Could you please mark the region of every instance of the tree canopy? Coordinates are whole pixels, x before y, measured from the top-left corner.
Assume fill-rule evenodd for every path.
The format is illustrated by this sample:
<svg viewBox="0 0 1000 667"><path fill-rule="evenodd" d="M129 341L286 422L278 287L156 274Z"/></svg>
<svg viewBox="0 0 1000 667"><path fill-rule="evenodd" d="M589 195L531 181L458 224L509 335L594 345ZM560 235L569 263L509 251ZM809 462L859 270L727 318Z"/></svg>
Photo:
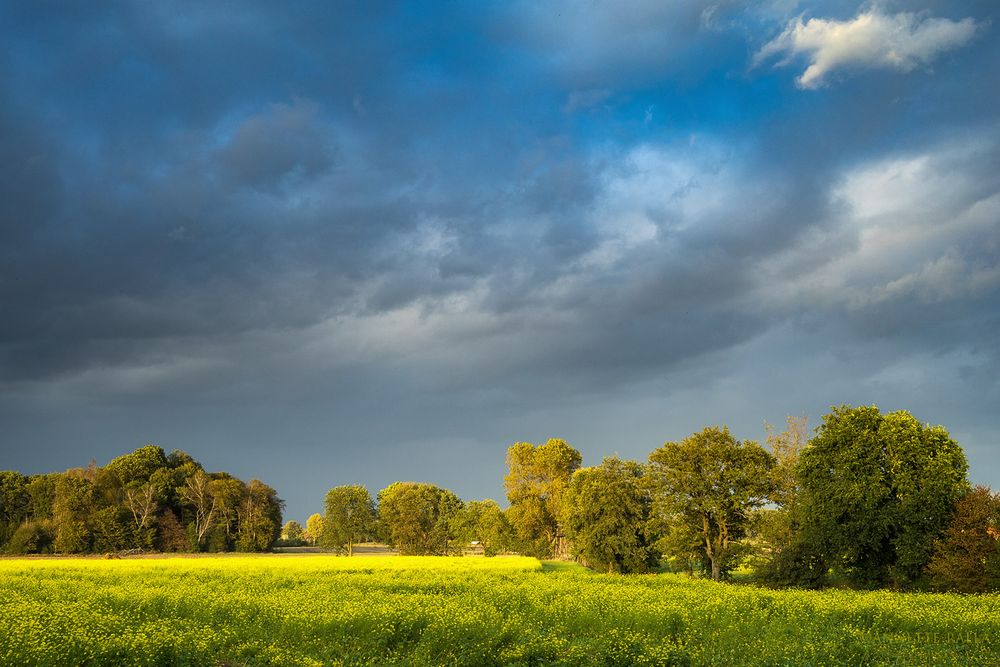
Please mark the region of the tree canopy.
<svg viewBox="0 0 1000 667"><path fill-rule="evenodd" d="M584 563L598 570L621 573L645 572L655 568L659 560L659 554L652 544L649 532L652 504L651 489L644 466L632 461L623 461L614 456L604 460L600 466L580 469L574 472L563 498L562 517L573 552Z"/></svg>
<svg viewBox="0 0 1000 667"><path fill-rule="evenodd" d="M104 468L93 464L61 472L27 477L13 471L0 472L0 549L13 553L84 553L144 549L167 551L222 551L231 550L260 551L269 549L280 533L282 503L274 489L256 479L246 483L223 472L208 473L188 454L176 450L167 456L159 446L147 445L111 460Z"/></svg>
<svg viewBox="0 0 1000 667"><path fill-rule="evenodd" d="M708 427L678 442L668 442L650 454L649 460L656 487L658 523L668 534L673 531L699 535L703 553L709 565L713 579L718 580L727 568L742 551L742 543L752 510L762 505L769 497L773 488L770 472L774 464L773 457L755 441L737 441L726 428Z"/></svg>
<svg viewBox="0 0 1000 667"><path fill-rule="evenodd" d="M529 442L517 442L509 448L507 454L508 472L504 480L509 505L508 518L522 544L523 551L542 556L561 555L566 551L559 519L563 495L573 473L580 467L582 460L581 453L560 439L549 439L545 444L536 446Z"/></svg>
<svg viewBox="0 0 1000 667"><path fill-rule="evenodd" d="M317 542L323 547L345 552L352 556L354 545L371 537L376 529L377 519L374 503L366 487L359 485L333 487L326 495L322 531Z"/></svg>
<svg viewBox="0 0 1000 667"><path fill-rule="evenodd" d="M941 426L924 426L905 410L882 415L877 407L838 407L825 417L810 445L802 451L797 470L800 486L802 538L814 546L836 570L854 584L863 586L906 585L916 582L932 556L934 541L949 523L957 503L970 490L966 479L967 463L961 448Z"/></svg>
<svg viewBox="0 0 1000 667"><path fill-rule="evenodd" d="M380 523L387 541L405 555L438 555L448 553L454 536L452 522L463 506L462 502L453 492L431 484L411 482L395 482L378 493Z"/></svg>

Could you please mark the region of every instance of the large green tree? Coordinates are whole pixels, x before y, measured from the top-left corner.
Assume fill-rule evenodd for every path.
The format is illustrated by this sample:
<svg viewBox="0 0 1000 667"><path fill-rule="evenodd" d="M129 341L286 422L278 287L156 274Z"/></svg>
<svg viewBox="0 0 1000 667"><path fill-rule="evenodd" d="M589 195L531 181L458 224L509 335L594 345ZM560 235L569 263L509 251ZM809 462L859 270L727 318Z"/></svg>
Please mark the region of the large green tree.
<svg viewBox="0 0 1000 667"><path fill-rule="evenodd" d="M564 555L566 548L562 527L559 522L563 495L572 475L582 465L581 453L560 439L549 439L545 444L536 446L529 442L517 442L509 448L507 454L508 473L505 477L505 488L510 506L506 515L523 544L522 551L541 556Z"/></svg>
<svg viewBox="0 0 1000 667"><path fill-rule="evenodd" d="M448 553L455 536L452 525L454 518L462 509L463 503L453 492L431 484L411 482L395 482L378 493L378 514L387 541L405 555L438 555Z"/></svg>
<svg viewBox="0 0 1000 667"><path fill-rule="evenodd" d="M322 532L319 537L319 545L325 548L346 552L348 556L353 555L354 545L369 538L376 528L377 519L374 503L367 488L361 485L348 485L331 488L326 495Z"/></svg>
<svg viewBox="0 0 1000 667"><path fill-rule="evenodd" d="M726 427L708 427L678 442L667 442L649 455L650 467L655 486L656 500L653 527L669 536L676 532L684 536L697 533L713 579L718 580L745 550L743 541L752 511L761 506L769 497L773 488L771 473L774 464L773 457L756 442L735 440Z"/></svg>
<svg viewBox="0 0 1000 667"><path fill-rule="evenodd" d="M968 492L967 463L962 449L941 426L924 426L905 410L882 415L878 408L841 406L825 416L809 446L802 451L797 469L800 489L802 539L851 582L859 586L910 585L919 578L931 557L934 541L947 526L960 499Z"/></svg>
<svg viewBox="0 0 1000 667"><path fill-rule="evenodd" d="M600 466L580 469L574 472L563 498L562 519L574 554L587 566L602 571L622 573L647 572L658 564L659 556L648 533L652 507L651 487L644 466L632 461L623 461L615 457L605 458Z"/></svg>

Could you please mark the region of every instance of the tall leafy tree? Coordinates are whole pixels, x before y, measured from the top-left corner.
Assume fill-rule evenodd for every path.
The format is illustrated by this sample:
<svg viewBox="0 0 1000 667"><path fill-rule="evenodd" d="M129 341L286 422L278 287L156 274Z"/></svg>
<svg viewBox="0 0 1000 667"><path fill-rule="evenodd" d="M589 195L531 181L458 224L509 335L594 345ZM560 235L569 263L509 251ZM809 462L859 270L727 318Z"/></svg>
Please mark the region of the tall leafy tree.
<svg viewBox="0 0 1000 667"><path fill-rule="evenodd" d="M517 442L509 448L507 454L508 472L504 480L509 506L507 516L517 535L527 545L525 550L541 556L562 555L567 551L562 527L559 521L563 496L573 473L581 466L582 458L581 453L560 439L549 439L544 445L536 446L529 442Z"/></svg>
<svg viewBox="0 0 1000 667"><path fill-rule="evenodd" d="M742 540L746 533L752 511L765 503L772 491L771 471L774 465L772 456L755 441L736 441L727 428L708 427L678 442L668 442L650 454L649 460L657 497L653 524L669 533L672 527L683 533L697 533L700 537L704 555L714 580L719 580L723 573L745 549Z"/></svg>
<svg viewBox="0 0 1000 667"><path fill-rule="evenodd" d="M947 526L960 499L968 492L967 463L962 449L941 426L924 426L905 410L882 415L877 407L841 406L825 416L809 446L801 453L798 467L803 539L820 551L830 563L855 585L880 586L891 582L903 586L916 582L931 557L934 541Z"/></svg>
<svg viewBox="0 0 1000 667"><path fill-rule="evenodd" d="M451 491L430 484L411 482L395 482L378 493L379 519L388 542L405 555L438 555L448 553L454 535L452 525L454 517L462 510L462 501Z"/></svg>
<svg viewBox="0 0 1000 667"><path fill-rule="evenodd" d="M237 538L237 548L242 551L256 552L269 550L280 536L283 503L274 489L257 479L252 479L247 484L239 518L239 530Z"/></svg>
<svg viewBox="0 0 1000 667"><path fill-rule="evenodd" d="M648 533L652 507L651 487L644 466L632 461L623 461L615 457L605 458L600 466L580 469L574 472L563 498L562 517L573 552L587 566L602 571L622 573L647 572L658 564L659 556Z"/></svg>
<svg viewBox="0 0 1000 667"><path fill-rule="evenodd" d="M95 489L92 479L83 470L71 470L57 479L55 487L55 497L53 503L53 518L55 534L54 547L57 552L66 553L79 553L88 551L92 545L92 515L95 509L94 495Z"/></svg>
<svg viewBox="0 0 1000 667"><path fill-rule="evenodd" d="M376 528L377 520L374 503L366 487L360 485L337 486L329 490L325 499L325 514L323 520L323 530L319 538L319 544L324 547L346 552L348 556L353 555L354 545L368 538Z"/></svg>

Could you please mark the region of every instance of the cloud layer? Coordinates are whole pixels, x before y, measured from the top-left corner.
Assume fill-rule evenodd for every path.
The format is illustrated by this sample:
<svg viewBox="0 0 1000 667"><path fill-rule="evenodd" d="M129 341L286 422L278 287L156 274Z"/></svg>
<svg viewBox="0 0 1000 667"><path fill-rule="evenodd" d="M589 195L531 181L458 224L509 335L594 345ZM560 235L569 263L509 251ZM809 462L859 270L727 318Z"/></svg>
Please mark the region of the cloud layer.
<svg viewBox="0 0 1000 667"><path fill-rule="evenodd" d="M997 483L1000 293L1000 96L993 2L893 4L898 13L835 3L620 3L614 6L516 3L473 9L451 4L277 7L253 2L234 15L185 3L164 14L139 2L55 12L42 5L0 8L7 54L0 65L0 447L6 466L35 472L104 460L149 441L189 450L209 467L267 480L288 500L290 516L304 520L332 484L361 482L376 488L403 477L434 481L467 497L500 496L504 450L513 441L566 437L593 463L611 453L636 457L707 424L726 422L743 437L761 437L763 423L806 412L816 421L833 403L873 403L949 427L970 453L975 480ZM807 60L798 91L789 68L762 67L776 58Z"/></svg>

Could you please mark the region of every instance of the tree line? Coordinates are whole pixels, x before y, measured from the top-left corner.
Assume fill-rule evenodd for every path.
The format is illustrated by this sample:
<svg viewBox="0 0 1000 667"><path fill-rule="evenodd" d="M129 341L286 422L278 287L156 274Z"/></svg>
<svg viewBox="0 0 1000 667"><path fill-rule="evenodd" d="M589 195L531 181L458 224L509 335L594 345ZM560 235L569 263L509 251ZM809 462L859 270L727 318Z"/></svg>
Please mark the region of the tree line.
<svg viewBox="0 0 1000 667"><path fill-rule="evenodd" d="M769 427L765 444L735 438L726 427L708 427L677 442L666 442L641 462L608 457L598 466L583 467L581 453L562 440L552 438L543 444L516 443L507 450L506 510L492 499L465 503L449 490L427 483L395 482L372 498L365 486L337 486L327 493L324 513L311 516L305 528L291 521L285 531L348 555L359 541L382 540L405 554L450 554L478 542L487 556L511 551L541 557L571 557L596 570L621 573L648 572L664 568L723 579L745 564L761 582L777 586L818 587L837 583L862 588L932 589L974 592L1000 588L1000 497L986 487L970 487L964 452L943 427L923 425L905 410L882 415L877 407L841 407L831 410L809 438L805 418L790 418L782 433Z"/></svg>
<svg viewBox="0 0 1000 667"><path fill-rule="evenodd" d="M180 449L167 454L159 447L149 444L99 467L94 463L85 468L74 468L64 472L26 476L14 471L0 471L0 551L15 554L60 553L77 554L148 550L167 552L192 551L267 551L280 535L283 503L273 488L254 478L247 483L225 472L206 472L198 462Z"/></svg>
<svg viewBox="0 0 1000 667"><path fill-rule="evenodd" d="M372 497L363 485L339 486L328 491L323 514L312 515L304 528L294 521L281 528L283 503L272 488L257 479L244 482L223 471L210 473L186 453L148 445L107 463L36 476L0 471L0 550L7 553L100 553L136 549L164 551L266 551L282 536L288 544L306 541L349 554L360 541L379 540L406 554L454 554L476 543L487 556L505 553L572 558L599 571L629 573L668 569L724 579L745 564L767 585L810 587L839 584L868 588L935 589L974 592L1000 588L1000 495L968 483L965 453L943 427L924 425L906 411L882 414L877 407L841 406L828 413L810 437L804 418L790 418L782 433L769 427L765 443L737 439L724 427L710 427L653 450L644 462L608 457L599 466L583 467L581 453L563 440L515 443L507 450L506 510L492 499L465 502L449 490L429 483L395 482Z"/></svg>

